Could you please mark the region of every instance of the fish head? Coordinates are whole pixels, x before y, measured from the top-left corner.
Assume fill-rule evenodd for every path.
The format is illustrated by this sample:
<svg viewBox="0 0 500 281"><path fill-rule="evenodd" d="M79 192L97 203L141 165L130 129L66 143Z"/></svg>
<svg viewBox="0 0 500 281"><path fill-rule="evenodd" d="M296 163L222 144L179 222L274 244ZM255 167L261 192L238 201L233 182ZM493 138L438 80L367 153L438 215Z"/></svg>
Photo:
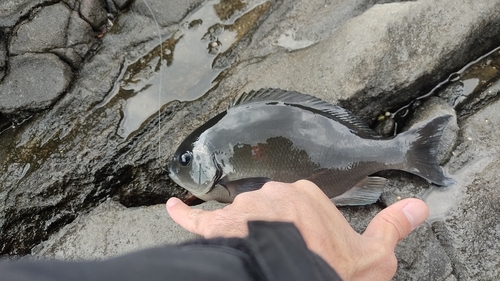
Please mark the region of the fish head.
<svg viewBox="0 0 500 281"><path fill-rule="evenodd" d="M203 197L203 195L209 192L218 182L222 174L222 169L218 164L214 153L205 145L201 142L196 142L190 145L181 144L170 161L168 169L170 178L179 185L192 193L198 197Z"/></svg>

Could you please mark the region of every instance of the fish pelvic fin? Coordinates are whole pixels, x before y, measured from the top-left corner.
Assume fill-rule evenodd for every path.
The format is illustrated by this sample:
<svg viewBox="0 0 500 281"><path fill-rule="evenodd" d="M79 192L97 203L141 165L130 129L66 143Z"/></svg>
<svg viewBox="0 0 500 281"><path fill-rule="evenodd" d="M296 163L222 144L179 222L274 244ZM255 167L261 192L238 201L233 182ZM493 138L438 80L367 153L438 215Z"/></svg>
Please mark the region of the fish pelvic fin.
<svg viewBox="0 0 500 281"><path fill-rule="evenodd" d="M233 199L239 194L260 189L264 184L272 180L271 178L263 177L254 177L250 178L245 178L237 180L229 181L222 179L218 184L225 187L229 193L231 198Z"/></svg>
<svg viewBox="0 0 500 281"><path fill-rule="evenodd" d="M443 131L446 126L452 117L451 115L443 115L423 123L422 123L411 129L398 135L398 138L405 142L411 142L408 150L406 154L402 169L403 170L421 177L437 185L448 186L456 182L451 178L446 176L438 163L437 156L438 148Z"/></svg>
<svg viewBox="0 0 500 281"><path fill-rule="evenodd" d="M374 203L379 199L387 182L387 179L380 177L367 177L349 190L342 194L331 199L334 204L338 206L345 206L366 205Z"/></svg>

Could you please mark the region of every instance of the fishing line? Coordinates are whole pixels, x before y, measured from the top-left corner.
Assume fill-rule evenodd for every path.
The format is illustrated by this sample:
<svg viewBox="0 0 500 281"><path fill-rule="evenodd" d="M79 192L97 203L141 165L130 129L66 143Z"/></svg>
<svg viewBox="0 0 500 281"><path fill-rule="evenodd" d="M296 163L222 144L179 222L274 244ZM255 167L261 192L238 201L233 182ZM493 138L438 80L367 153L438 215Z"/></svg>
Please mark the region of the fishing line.
<svg viewBox="0 0 500 281"><path fill-rule="evenodd" d="M159 61L160 67L159 71L160 75L159 83L158 98L158 157L160 164L160 168L163 169L164 165L162 165L161 160L161 99L162 81L163 77L162 68L163 57L161 56L163 55L162 42L161 32L159 24L150 6L147 2L146 0L142 0L148 9L152 17L155 22L157 29L160 51L160 59Z"/></svg>

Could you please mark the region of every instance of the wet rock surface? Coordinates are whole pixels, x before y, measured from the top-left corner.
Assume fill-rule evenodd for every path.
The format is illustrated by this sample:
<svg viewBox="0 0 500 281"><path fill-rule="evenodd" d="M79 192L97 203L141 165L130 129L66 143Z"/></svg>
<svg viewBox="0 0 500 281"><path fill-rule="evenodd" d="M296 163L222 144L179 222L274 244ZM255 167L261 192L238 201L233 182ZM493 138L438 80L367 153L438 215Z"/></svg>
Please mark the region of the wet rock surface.
<svg viewBox="0 0 500 281"><path fill-rule="evenodd" d="M56 56L52 54L36 54L30 53L28 54L14 56L9 59L10 70L0 85L0 112L6 115L27 115L31 112L43 109L54 103L67 88L73 75L70 67Z"/></svg>
<svg viewBox="0 0 500 281"><path fill-rule="evenodd" d="M197 238L198 236L187 232L171 220L169 216L165 216L165 205L159 205L141 207L127 208L115 201L108 201L98 206L86 216L81 216L72 223L66 226L49 240L37 246L33 249L37 256L75 260L88 259L100 259L154 246L170 243L177 243ZM194 208L209 209L222 208L223 204L215 202L209 202ZM132 226L132 229L141 230L132 232L122 226Z"/></svg>
<svg viewBox="0 0 500 281"><path fill-rule="evenodd" d="M357 231L363 231L369 221L381 208L402 198L413 196L425 198L431 207L431 218L397 247L399 266L395 280L437 280L494 279L499 273L498 243L499 233L497 170L499 165L498 106L500 53L495 52L468 70L458 73L434 91L435 98L414 101L470 62L500 45L500 1L478 1L458 4L453 1L416 1L403 2L381 1L252 1L246 17L237 14L243 1L145 1L153 8L154 18L144 1L114 1L111 7L100 1L33 1L7 0L0 3L0 34L7 39L0 42L0 77L3 69L5 75L0 85L0 253L7 255L32 255L68 259L101 258L159 244L182 241L192 236L173 224L160 204L171 196L184 196L185 192L168 179L164 166L179 142L196 127L224 109L232 98L245 91L266 87L279 87L315 95L331 102L339 102L369 123L410 103L408 114L403 119L401 112L392 116L398 128L436 116L450 113L456 117L449 127L442 145L442 164L458 183L446 189L431 187L421 179L404 173L386 172L389 181L380 203L369 206L341 208L342 212ZM206 5L216 5L217 15L232 22L207 28L207 38L224 46L211 53L204 46L201 50L213 60L212 69L195 71L218 71L215 79L194 98L166 103L159 114L150 115L140 128L123 137L119 131L124 109L139 93L123 87L131 66L151 69L138 79L148 80L157 72L185 59L175 47L183 40L178 31L207 27L197 21L184 22L181 18L201 10ZM29 32L43 26L53 27L49 32L38 31L34 37ZM219 204L205 203L202 208L220 208ZM159 48L158 31L165 43ZM160 51L165 62L158 64Z"/></svg>

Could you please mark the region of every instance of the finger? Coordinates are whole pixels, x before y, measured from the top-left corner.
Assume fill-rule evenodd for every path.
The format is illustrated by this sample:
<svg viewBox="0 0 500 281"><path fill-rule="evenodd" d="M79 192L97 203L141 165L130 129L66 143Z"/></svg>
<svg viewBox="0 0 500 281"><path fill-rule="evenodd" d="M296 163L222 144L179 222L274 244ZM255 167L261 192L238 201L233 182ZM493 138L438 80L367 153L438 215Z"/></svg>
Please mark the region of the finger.
<svg viewBox="0 0 500 281"><path fill-rule="evenodd" d="M377 238L383 241L385 245L394 248L398 242L405 238L411 231L425 221L429 214L429 211L426 203L418 199L410 198L398 202L386 208L376 215L372 221L371 221L363 235L370 237Z"/></svg>
<svg viewBox="0 0 500 281"><path fill-rule="evenodd" d="M178 198L172 197L167 201L166 206L167 211L171 217L174 221L185 229L189 231L200 235L204 235L204 229L203 218L207 215L208 211L197 209L193 209L185 204Z"/></svg>

